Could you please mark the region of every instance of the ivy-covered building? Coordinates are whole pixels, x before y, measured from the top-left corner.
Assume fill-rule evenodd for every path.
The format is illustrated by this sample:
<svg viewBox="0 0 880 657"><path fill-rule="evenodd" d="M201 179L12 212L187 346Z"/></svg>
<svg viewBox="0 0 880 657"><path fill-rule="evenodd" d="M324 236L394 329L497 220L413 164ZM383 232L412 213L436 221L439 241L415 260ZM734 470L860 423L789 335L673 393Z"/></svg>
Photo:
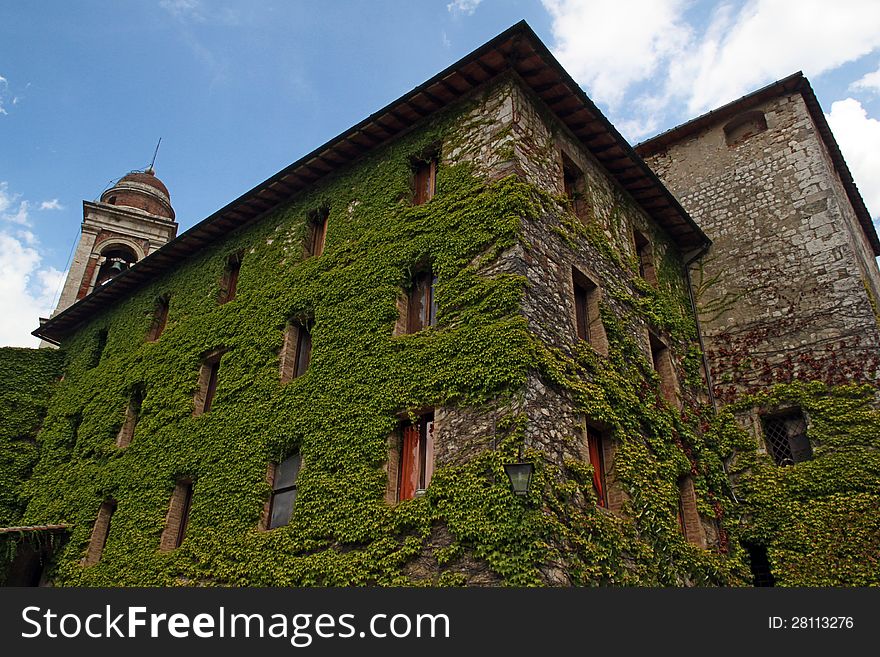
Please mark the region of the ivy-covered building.
<svg viewBox="0 0 880 657"><path fill-rule="evenodd" d="M87 292L34 331L61 350L0 350L3 381L2 472L3 576L8 584L51 582L57 585L742 585L768 576L780 583L876 583L877 516L865 517L878 498L874 388L793 381L749 391L721 406L704 361L691 275L703 262L712 242L660 179L596 108L525 23L520 23L162 246L116 260L91 246L93 269L67 287ZM780 466L733 412L784 407L793 399L809 414L809 460ZM151 171L127 176L89 210L158 226L173 223L173 210L154 204L164 187ZM808 538L846 532L837 543L841 575L810 571L816 555ZM534 471L525 494L514 494L505 466L529 463ZM860 472L842 481L838 470L859 460ZM105 246L121 252L124 242L110 234Z"/></svg>

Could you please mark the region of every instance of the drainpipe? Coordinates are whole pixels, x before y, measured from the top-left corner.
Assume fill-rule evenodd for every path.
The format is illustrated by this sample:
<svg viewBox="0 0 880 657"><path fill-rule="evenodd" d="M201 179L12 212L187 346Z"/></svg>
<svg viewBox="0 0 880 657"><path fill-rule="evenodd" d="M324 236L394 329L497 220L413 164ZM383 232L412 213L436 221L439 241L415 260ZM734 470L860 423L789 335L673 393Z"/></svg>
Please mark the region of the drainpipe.
<svg viewBox="0 0 880 657"><path fill-rule="evenodd" d="M714 395L714 386L706 355L702 332L690 274L690 265L706 254L711 246L711 242L707 242L696 251L693 256L688 259L684 262L684 269L688 290L690 300L694 314L696 325L699 345L701 350L703 366L707 382L710 402L715 415L718 411L716 399ZM721 458L721 466L730 484L730 476L725 460ZM740 501L737 497L732 484L730 486L730 492L732 500L739 505Z"/></svg>
<svg viewBox="0 0 880 657"><path fill-rule="evenodd" d="M711 242L706 242L688 259L684 263L684 271L686 279L689 297L695 320L699 345L701 350L701 358L708 387L709 399L714 413L717 413L717 405L713 390L714 386L706 355L699 315L693 290L693 286L690 273L690 265L706 254L711 246Z"/></svg>

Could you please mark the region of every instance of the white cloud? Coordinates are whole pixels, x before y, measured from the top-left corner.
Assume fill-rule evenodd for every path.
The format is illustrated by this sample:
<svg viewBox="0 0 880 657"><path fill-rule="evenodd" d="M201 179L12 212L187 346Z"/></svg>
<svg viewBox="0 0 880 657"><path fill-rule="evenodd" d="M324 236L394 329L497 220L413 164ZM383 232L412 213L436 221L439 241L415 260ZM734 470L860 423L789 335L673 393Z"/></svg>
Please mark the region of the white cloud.
<svg viewBox="0 0 880 657"><path fill-rule="evenodd" d="M40 206L39 210L63 210L64 206L61 204L57 198L46 201L43 201Z"/></svg>
<svg viewBox="0 0 880 657"><path fill-rule="evenodd" d="M743 4L719 3L699 24L689 11L696 6L693 0L618 0L609 3L592 0L541 0L551 17L556 55L574 78L584 85L595 101L609 106L612 120L619 125L630 124L629 137L643 137L654 123L678 122L733 100L765 84L799 70L814 77L880 49L880 3L875 0L801 0L795 5L785 0L752 0ZM654 109L652 121L641 117L646 106ZM649 86L653 97L644 96Z"/></svg>
<svg viewBox="0 0 880 657"><path fill-rule="evenodd" d="M37 346L40 341L29 334L38 326L38 317L48 317L54 307L54 298L65 275L53 267L43 267L37 237L24 227L30 225L28 214L28 201L19 199L21 195L9 192L7 183L0 181L0 219L23 227L16 228L0 226L0 306L5 310L0 316L0 346Z"/></svg>
<svg viewBox="0 0 880 657"><path fill-rule="evenodd" d="M569 73L580 83L586 86L597 101L609 104L613 108L622 101L628 88L633 84L653 76L664 61L682 50L682 45L690 39L690 28L681 20L686 4L684 0L658 0L648 3L637 0L617 0L613 2L598 2L591 0L542 0L551 17L553 34L556 41L555 54Z"/></svg>
<svg viewBox="0 0 880 657"><path fill-rule="evenodd" d="M455 14L471 15L476 11L477 7L481 4L482 0L454 0L447 5L447 10Z"/></svg>
<svg viewBox="0 0 880 657"><path fill-rule="evenodd" d="M30 226L28 214L29 208L29 203L25 200L19 200L21 194L10 193L8 189L8 183L0 181L0 220L25 226Z"/></svg>
<svg viewBox="0 0 880 657"><path fill-rule="evenodd" d="M880 68L878 70L867 74L850 85L850 90L859 90L868 91L876 93L880 93Z"/></svg>
<svg viewBox="0 0 880 657"><path fill-rule="evenodd" d="M716 11L703 37L673 62L669 77L672 93L687 97L688 112L692 114L724 104L764 84L799 70L812 78L868 54L880 46L880 4L874 0L836 0L833 4L823 0L800 0L795 6L782 0L752 0L736 13L725 7Z"/></svg>
<svg viewBox="0 0 880 657"><path fill-rule="evenodd" d="M159 6L172 14L175 18L182 19L190 19L200 21L205 20L200 0L160 0Z"/></svg>
<svg viewBox="0 0 880 657"><path fill-rule="evenodd" d="M880 120L869 117L859 101L852 98L834 102L831 106L831 111L826 117L868 208L876 220L880 214Z"/></svg>

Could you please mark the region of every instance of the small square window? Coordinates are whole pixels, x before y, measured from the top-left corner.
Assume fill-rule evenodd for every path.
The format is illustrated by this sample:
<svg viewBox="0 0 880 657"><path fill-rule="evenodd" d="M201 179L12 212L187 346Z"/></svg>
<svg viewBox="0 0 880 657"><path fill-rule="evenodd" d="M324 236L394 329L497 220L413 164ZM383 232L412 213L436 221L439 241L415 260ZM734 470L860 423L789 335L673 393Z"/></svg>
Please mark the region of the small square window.
<svg viewBox="0 0 880 657"><path fill-rule="evenodd" d="M812 459L812 448L807 433L807 424L803 412L798 408L781 414L777 414L761 418L766 446L778 466L787 466Z"/></svg>

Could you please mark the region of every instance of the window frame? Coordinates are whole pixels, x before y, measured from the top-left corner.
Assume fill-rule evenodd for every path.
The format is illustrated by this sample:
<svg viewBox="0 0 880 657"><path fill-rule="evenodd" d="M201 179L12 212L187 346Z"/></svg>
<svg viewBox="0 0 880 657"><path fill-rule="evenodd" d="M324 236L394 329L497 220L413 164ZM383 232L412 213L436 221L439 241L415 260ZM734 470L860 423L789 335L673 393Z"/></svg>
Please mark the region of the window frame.
<svg viewBox="0 0 880 657"><path fill-rule="evenodd" d="M272 469L272 489L266 511L265 530L270 530L289 525L298 494L298 482L303 463L302 456L300 451L296 451L285 459L273 464ZM294 494L291 500L289 513L285 522L277 525L273 525L273 517L276 506L277 499L281 494L293 492ZM278 474L283 464L294 459L298 460L293 478L293 482L289 485L278 487L277 484Z"/></svg>
<svg viewBox="0 0 880 657"><path fill-rule="evenodd" d="M434 153L425 158L414 159L412 163L412 205L416 206L425 204L434 198L436 194L436 179L439 159L438 154Z"/></svg>
<svg viewBox="0 0 880 657"><path fill-rule="evenodd" d="M313 345L312 333L313 325L313 320L297 321L291 320L286 324L280 362L280 383L287 383L307 373L310 364Z"/></svg>
<svg viewBox="0 0 880 657"><path fill-rule="evenodd" d="M164 331L167 324L170 302L170 297L167 295L163 295L157 298L154 306L153 317L147 337L147 342L157 342Z"/></svg>
<svg viewBox="0 0 880 657"><path fill-rule="evenodd" d="M220 286L220 293L217 304L222 305L234 300L237 294L237 289L243 257L243 252L239 251L228 256L226 260Z"/></svg>
<svg viewBox="0 0 880 657"><path fill-rule="evenodd" d="M435 411L427 411L420 414L415 422L409 421L402 423L398 430L398 456L396 482L396 498L397 502L422 496L430 485L434 469L436 434ZM408 458L407 450L412 455Z"/></svg>
<svg viewBox="0 0 880 657"><path fill-rule="evenodd" d="M809 438L809 418L801 406L789 406L784 408L779 408L772 411L759 414L761 435L766 451L778 467L787 467L812 460L814 456L812 443ZM793 421L803 426L802 432L796 433L791 431L789 426L783 425L781 430L785 431L787 454L780 453L777 442L768 436L770 423L778 424ZM794 438L804 440L805 447L796 450L793 442Z"/></svg>

